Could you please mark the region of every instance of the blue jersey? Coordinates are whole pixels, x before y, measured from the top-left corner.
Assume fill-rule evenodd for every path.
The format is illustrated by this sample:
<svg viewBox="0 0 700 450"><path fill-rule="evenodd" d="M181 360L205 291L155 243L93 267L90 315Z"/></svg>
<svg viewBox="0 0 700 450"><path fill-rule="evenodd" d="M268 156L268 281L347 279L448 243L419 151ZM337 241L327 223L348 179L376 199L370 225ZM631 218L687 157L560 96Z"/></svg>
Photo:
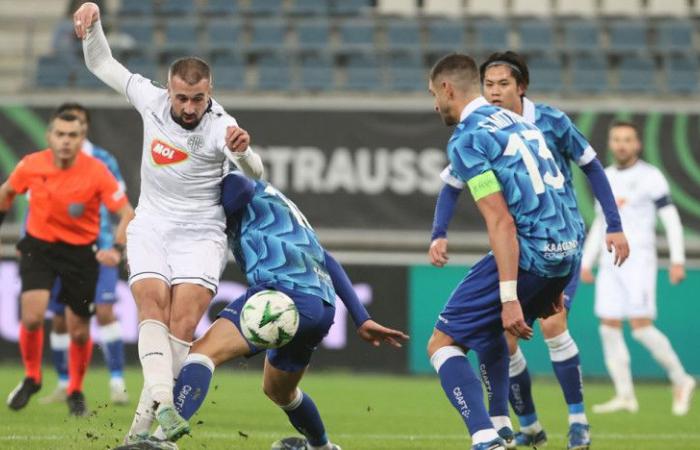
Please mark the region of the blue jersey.
<svg viewBox="0 0 700 450"><path fill-rule="evenodd" d="M577 219L577 223L581 230L585 232L585 225L577 206L577 202L573 184L571 166L572 162L580 166L588 164L596 157L596 153L585 137L576 127L565 113L555 108L545 104L535 104L526 98L523 98L523 115L528 122L534 123L544 136L546 143L565 179L565 203Z"/></svg>
<svg viewBox="0 0 700 450"><path fill-rule="evenodd" d="M228 227L229 241L236 260L244 273L250 286L280 286L320 298L334 306L336 296L331 278L325 266L325 251L318 241L317 236L297 206L276 189L263 181L254 181L255 185L253 197L242 210Z"/></svg>
<svg viewBox="0 0 700 450"><path fill-rule="evenodd" d="M583 236L576 215L567 207L565 191L565 179L547 145L541 132L521 116L488 103L482 96L467 106L448 144L447 150L450 166L443 174L443 180L459 188L468 185L476 201L493 192L501 191L515 222L520 249L519 267L527 271L545 277L559 277L569 274L580 254L580 247Z"/></svg>
<svg viewBox="0 0 700 450"><path fill-rule="evenodd" d="M87 154L103 162L114 176L122 188L125 189L125 183L120 171L116 158L109 152L103 148L96 146L86 139L82 150ZM110 213L105 205L100 205L100 231L98 236L97 245L99 249L107 249L113 247L114 239L113 226Z"/></svg>

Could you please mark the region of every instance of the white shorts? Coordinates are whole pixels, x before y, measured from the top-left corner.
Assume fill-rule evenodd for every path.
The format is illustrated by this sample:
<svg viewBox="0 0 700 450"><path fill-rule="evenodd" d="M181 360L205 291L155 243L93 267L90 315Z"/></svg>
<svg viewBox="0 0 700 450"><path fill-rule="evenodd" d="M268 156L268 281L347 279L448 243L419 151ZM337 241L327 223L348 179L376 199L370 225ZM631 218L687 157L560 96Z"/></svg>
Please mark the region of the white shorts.
<svg viewBox="0 0 700 450"><path fill-rule="evenodd" d="M656 301L657 261L655 252L645 251L637 249L630 253L629 259L620 267L615 267L610 264L602 265L598 273L595 288L595 313L598 318L623 320L627 319L644 318L655 319L657 314Z"/></svg>
<svg viewBox="0 0 700 450"><path fill-rule="evenodd" d="M190 283L204 286L216 294L220 277L225 266L228 252L227 239L224 230L224 225L171 223L148 215L138 214L127 227L127 259L129 271L129 286L140 279L155 278L163 280L170 286L186 283Z"/></svg>

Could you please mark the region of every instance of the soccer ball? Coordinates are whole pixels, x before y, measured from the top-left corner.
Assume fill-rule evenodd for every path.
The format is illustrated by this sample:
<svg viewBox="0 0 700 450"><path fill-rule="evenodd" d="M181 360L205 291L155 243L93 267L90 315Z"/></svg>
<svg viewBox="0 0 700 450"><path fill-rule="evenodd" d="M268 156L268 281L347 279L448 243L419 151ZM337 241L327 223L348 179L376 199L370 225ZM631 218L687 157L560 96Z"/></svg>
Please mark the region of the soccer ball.
<svg viewBox="0 0 700 450"><path fill-rule="evenodd" d="M247 340L257 347L267 349L272 349L282 347L291 341L298 330L299 322L299 315L296 306L291 298L282 292L271 290L265 290L256 293L248 299L243 307L240 317L240 323L243 334Z"/></svg>

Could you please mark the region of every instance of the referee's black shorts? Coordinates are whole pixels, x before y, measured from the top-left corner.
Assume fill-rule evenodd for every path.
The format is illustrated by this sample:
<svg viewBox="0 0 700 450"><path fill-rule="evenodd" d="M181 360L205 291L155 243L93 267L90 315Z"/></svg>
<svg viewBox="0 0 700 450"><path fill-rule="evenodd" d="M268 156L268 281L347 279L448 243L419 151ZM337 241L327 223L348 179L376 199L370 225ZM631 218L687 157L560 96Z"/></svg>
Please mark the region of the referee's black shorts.
<svg viewBox="0 0 700 450"><path fill-rule="evenodd" d="M95 258L94 244L84 245L73 245L60 242L52 243L27 235L18 242L17 247L20 253L20 262L19 267L22 286L22 292L38 289L51 290L57 277L61 278L61 290L58 297L58 301L71 308L74 313L83 317L90 317L94 311L94 300L99 270L98 263Z"/></svg>

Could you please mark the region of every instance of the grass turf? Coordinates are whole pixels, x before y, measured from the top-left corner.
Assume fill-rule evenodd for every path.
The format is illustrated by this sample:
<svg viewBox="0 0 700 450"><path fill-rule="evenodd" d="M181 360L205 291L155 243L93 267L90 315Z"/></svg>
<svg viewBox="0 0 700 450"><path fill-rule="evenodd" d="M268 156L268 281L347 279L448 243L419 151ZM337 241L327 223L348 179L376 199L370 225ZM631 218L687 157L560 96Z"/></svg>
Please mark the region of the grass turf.
<svg viewBox="0 0 700 450"><path fill-rule="evenodd" d="M347 450L435 450L470 449L467 434L460 418L443 395L436 377L409 377L360 375L347 373L324 373L311 371L301 385L314 398L322 413L331 439ZM129 426L141 384L140 371L131 368L127 374L127 383L131 397L131 405L116 407L108 404L107 372L97 369L88 374L85 390L89 408L95 412L92 417L79 419L68 417L66 404L40 405L37 399L53 390L55 377L47 371L43 388L23 411L13 412L4 406L0 411L0 450L50 449L55 450L109 449L119 444ZM254 370L229 370L225 368L217 371L209 394L202 409L192 420L192 435L179 440L180 449L216 449L267 450L275 439L296 434L283 413L264 397L261 391L261 374ZM679 418L670 414L671 398L670 389L665 384L638 384L637 390L640 406L639 414L588 415L592 425L594 450L665 450L698 448L700 408L694 407L688 416ZM565 407L557 384L550 380L536 380L534 388L540 418L550 437L548 449L565 449L567 425ZM23 375L17 366L0 366L0 394L8 393ZM586 387L587 406L606 400L613 394L610 384L588 383Z"/></svg>

